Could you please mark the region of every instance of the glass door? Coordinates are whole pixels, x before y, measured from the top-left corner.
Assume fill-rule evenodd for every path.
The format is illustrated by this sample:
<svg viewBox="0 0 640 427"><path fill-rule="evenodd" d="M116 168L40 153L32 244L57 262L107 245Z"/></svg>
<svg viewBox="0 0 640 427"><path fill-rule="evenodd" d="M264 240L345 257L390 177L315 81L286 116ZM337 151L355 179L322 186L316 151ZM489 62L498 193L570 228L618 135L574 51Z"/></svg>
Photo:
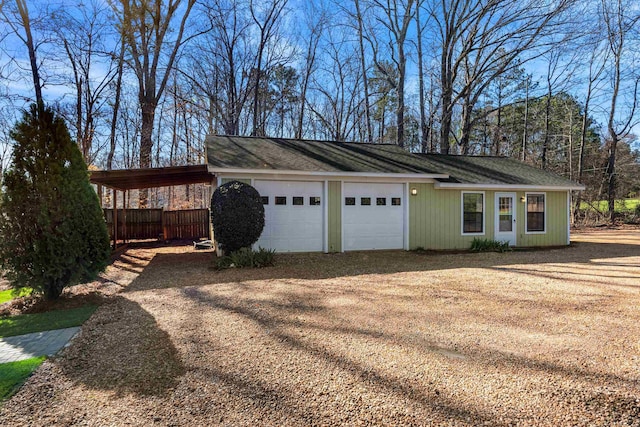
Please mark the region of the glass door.
<svg viewBox="0 0 640 427"><path fill-rule="evenodd" d="M516 246L516 222L515 203L516 197L515 193L496 193L495 196L496 205L495 210L496 215L495 228L495 240L502 241L508 241L511 246Z"/></svg>

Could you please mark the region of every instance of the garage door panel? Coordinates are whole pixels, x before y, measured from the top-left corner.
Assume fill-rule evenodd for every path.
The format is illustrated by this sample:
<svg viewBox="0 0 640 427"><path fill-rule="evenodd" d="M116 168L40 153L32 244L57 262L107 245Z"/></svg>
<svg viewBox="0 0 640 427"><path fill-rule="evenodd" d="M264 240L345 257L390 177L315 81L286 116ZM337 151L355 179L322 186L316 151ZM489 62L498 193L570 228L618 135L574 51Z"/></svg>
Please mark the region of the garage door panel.
<svg viewBox="0 0 640 427"><path fill-rule="evenodd" d="M344 241L345 250L388 249L402 249L404 245L404 208L403 185L383 183L379 184L361 183L344 183L343 187L344 195L342 202L343 206L343 219ZM355 205L346 205L345 198L355 198ZM371 205L362 205L362 198L370 198ZM392 199L400 199L400 205L392 205ZM377 205L377 198L384 198L384 204Z"/></svg>
<svg viewBox="0 0 640 427"><path fill-rule="evenodd" d="M268 197L269 203L265 206L265 228L256 245L264 248L274 249L278 252L298 252L323 251L323 197L323 182L305 182L257 180L253 183L260 195ZM283 205L275 205L275 197L285 197L287 203ZM320 197L320 205L310 206L310 197ZM302 205L293 205L293 197L302 197Z"/></svg>

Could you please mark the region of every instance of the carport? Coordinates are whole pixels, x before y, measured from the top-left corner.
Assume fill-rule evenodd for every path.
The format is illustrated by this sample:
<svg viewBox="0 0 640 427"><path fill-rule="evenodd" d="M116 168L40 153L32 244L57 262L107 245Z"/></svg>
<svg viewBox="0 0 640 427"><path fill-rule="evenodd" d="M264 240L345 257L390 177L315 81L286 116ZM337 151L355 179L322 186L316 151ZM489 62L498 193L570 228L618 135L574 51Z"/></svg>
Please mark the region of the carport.
<svg viewBox="0 0 640 427"><path fill-rule="evenodd" d="M98 194L102 204L102 195L105 188L112 191L113 205L112 209L113 221L113 228L112 232L114 249L116 248L118 239L118 211L117 206L118 192L122 193L123 209L124 213L124 199L126 191L203 183L215 188L216 184L216 177L209 173L206 165L188 165L186 166L177 166L153 168L90 171L90 182L96 185ZM126 232L123 238L127 239Z"/></svg>

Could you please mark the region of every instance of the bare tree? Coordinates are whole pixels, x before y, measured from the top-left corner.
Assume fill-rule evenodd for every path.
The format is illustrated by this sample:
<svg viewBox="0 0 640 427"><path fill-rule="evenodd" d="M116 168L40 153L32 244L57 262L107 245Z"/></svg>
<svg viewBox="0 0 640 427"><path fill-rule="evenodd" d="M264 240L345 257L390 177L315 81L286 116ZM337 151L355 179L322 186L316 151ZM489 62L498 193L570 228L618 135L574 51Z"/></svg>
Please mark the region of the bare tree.
<svg viewBox="0 0 640 427"><path fill-rule="evenodd" d="M600 91L604 76L605 66L608 60L609 51L606 47L606 43L605 38L601 38L602 34L602 26L598 19L598 24L590 36L586 38L584 47L590 51L587 62L588 71L586 77L586 91L584 97L584 113L582 118L580 134L579 151L575 178L579 183L584 183L585 154L590 123L591 103L596 93ZM576 220L582 198L582 192L577 192L574 205L574 221Z"/></svg>
<svg viewBox="0 0 640 427"><path fill-rule="evenodd" d="M553 46L543 57L546 62L547 68L545 76L546 88L546 93L544 111L544 137L541 150L540 163L542 169L547 169L548 163L548 152L552 136L551 132L552 110L552 102L554 91L559 92L565 90L571 79L575 66L575 51L567 57L567 49L559 43Z"/></svg>
<svg viewBox="0 0 640 427"><path fill-rule="evenodd" d="M371 111L369 87L364 43L365 37L364 30L363 15L360 6L360 0L354 0L354 4L355 6L359 48L360 56L360 64L362 69L365 110L365 121L367 136L367 142L372 143L373 141L373 134L371 120Z"/></svg>
<svg viewBox="0 0 640 427"><path fill-rule="evenodd" d="M413 19L415 11L414 6L416 1L412 0L373 0L372 3L382 12L382 16L376 18L377 23L388 31L388 35L390 39L388 44L390 57L395 66L397 73L393 79L391 74L387 73L385 68L380 65L380 61L378 57L378 49L374 47L374 52L373 59L379 71L385 74L388 78L389 83L396 87L397 100L396 113L396 142L400 147L404 147L405 141L404 122L405 104L405 94L406 66L407 62L406 51L406 44L408 31Z"/></svg>
<svg viewBox="0 0 640 427"><path fill-rule="evenodd" d="M129 61L138 81L138 98L141 110L142 125L141 129L139 166L143 169L152 165L153 132L156 108L165 88L177 55L185 40L184 34L190 14L196 0L109 0L120 21L120 29L129 53ZM140 207L147 207L148 191L140 191ZM177 32L172 25L175 21L179 21ZM172 34L176 35L171 39Z"/></svg>
<svg viewBox="0 0 640 427"><path fill-rule="evenodd" d="M249 78L254 59L254 54L247 39L250 23L245 16L249 14L242 6L241 2L229 2L225 0L214 0L205 5L204 9L210 30L202 35L187 54L188 60L184 70L180 70L183 76L193 87L195 92L206 98L209 122L209 133L220 132L227 135L238 135L244 133L241 129L241 117L252 92Z"/></svg>
<svg viewBox="0 0 640 427"><path fill-rule="evenodd" d="M114 100L112 106L112 114L109 139L109 151L107 157L107 162L106 166L107 170L112 170L113 162L116 148L116 141L117 137L116 130L120 106L120 100L122 92L122 84L124 69L125 39L121 36L120 39L120 46L117 59L115 87Z"/></svg>
<svg viewBox="0 0 640 427"><path fill-rule="evenodd" d="M295 133L295 138L298 139L302 138L304 133L304 122L307 99L307 94L311 80L312 74L316 67L317 63L317 55L318 47L322 34L328 23L328 18L325 11L319 11L313 6L306 17L307 27L305 37L307 38L304 64L304 69L301 80L298 118Z"/></svg>
<svg viewBox="0 0 640 427"><path fill-rule="evenodd" d="M428 152L428 135L431 130L427 124L425 108L425 95L424 72L423 35L425 23L422 22L420 16L420 11L423 6L424 0L419 0L416 6L415 21L416 19L416 27L418 71L419 87L419 99L421 142L421 152L424 153Z"/></svg>
<svg viewBox="0 0 640 427"><path fill-rule="evenodd" d="M353 138L355 128L362 112L360 108L361 80L361 69L357 61L358 54L357 49L348 42L348 36L334 27L333 31L328 31L326 35L329 39L324 48L323 56L324 60L320 65L319 72L314 75L312 81L313 91L317 94L313 102L309 102L309 107L320 122L318 133L324 137L336 141L345 141Z"/></svg>
<svg viewBox="0 0 640 427"><path fill-rule="evenodd" d="M556 28L564 23L555 19L567 9L572 0L559 0L551 4L542 5L536 0L527 0L523 2L514 2L510 0L481 0L443 1L431 0L430 13L435 23L440 51L441 118L440 148L442 153L448 153L450 148L449 138L452 134L452 119L454 111L458 104L462 103L462 131L458 142L463 153L468 151L470 125L473 109L489 84L502 73L514 66L516 59L527 60L541 54L540 48L535 55L522 58L523 54L543 45L545 37L555 32Z"/></svg>
<svg viewBox="0 0 640 427"><path fill-rule="evenodd" d="M66 10L61 10L53 16L54 31L61 42L69 62L72 75L72 82L75 92L75 99L74 118L68 120L76 130L76 141L80 148L86 163L92 165L98 152L93 145L97 127L96 120L107 101L106 93L110 84L116 76L117 63L113 60L111 52L107 52L106 41L109 22L106 8L94 0L88 3L84 3L73 14ZM100 66L104 71L95 71Z"/></svg>
<svg viewBox="0 0 640 427"><path fill-rule="evenodd" d="M626 0L602 0L602 7L601 12L606 32L609 54L610 79L612 87L607 125L608 135L608 156L606 172L609 218L612 223L615 219L616 179L616 153L619 141L627 137L636 122L635 116L638 99L638 85L640 81L640 77L633 68L627 71L624 62L630 52L628 47L635 26L640 18L634 3ZM626 83L631 85L625 91L628 95L626 99L620 96L621 87ZM621 102L628 102L626 106L622 108Z"/></svg>
<svg viewBox="0 0 640 427"><path fill-rule="evenodd" d="M20 39L27 49L28 53L30 67L35 96L35 101L39 109L44 107L44 101L42 91L44 83L41 77L40 68L37 57L37 51L40 44L34 41L32 29L32 21L30 17L27 2L26 0L15 0L15 3L1 3L0 11L4 21L15 35Z"/></svg>
<svg viewBox="0 0 640 427"><path fill-rule="evenodd" d="M276 34L280 23L283 12L287 4L288 0L270 0L268 2L257 4L253 0L249 0L249 10L252 18L259 30L259 37L256 58L256 64L254 70L255 75L254 80L253 120L252 125L252 136L264 135L264 122L260 124L260 98L261 82L263 71L263 63L268 45Z"/></svg>

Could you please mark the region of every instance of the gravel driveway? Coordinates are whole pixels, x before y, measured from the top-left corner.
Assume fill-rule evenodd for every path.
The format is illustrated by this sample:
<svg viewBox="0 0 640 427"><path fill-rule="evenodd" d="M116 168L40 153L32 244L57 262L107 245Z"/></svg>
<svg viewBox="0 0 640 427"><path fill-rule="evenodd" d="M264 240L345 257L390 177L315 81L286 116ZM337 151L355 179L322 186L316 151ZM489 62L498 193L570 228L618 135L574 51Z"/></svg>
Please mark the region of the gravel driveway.
<svg viewBox="0 0 640 427"><path fill-rule="evenodd" d="M293 255L279 256L277 267L258 270L233 270L218 272L209 269L211 254L180 248L131 249L108 271L106 277L127 278L123 288L84 325L81 336L60 357L46 362L19 392L0 409L2 425L230 425L500 425L556 426L561 425L640 425L640 229L587 231L574 236L575 246L562 249L479 254L442 254L395 252Z"/></svg>

